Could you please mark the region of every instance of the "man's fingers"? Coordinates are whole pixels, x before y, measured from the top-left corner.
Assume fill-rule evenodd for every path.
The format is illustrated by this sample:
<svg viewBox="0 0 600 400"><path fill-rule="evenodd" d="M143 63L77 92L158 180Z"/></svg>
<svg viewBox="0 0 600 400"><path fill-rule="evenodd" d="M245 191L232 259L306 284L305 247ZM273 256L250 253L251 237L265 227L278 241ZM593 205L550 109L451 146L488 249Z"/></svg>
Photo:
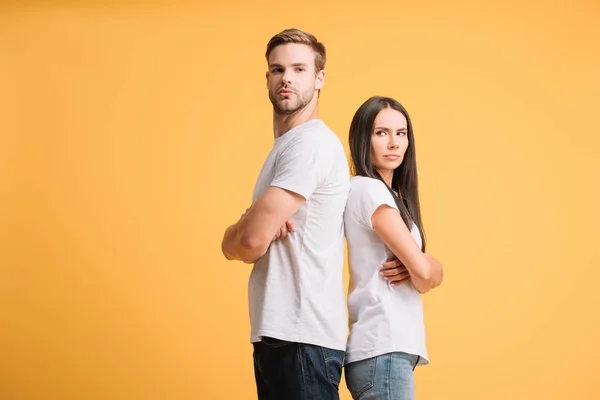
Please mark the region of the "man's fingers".
<svg viewBox="0 0 600 400"><path fill-rule="evenodd" d="M288 235L288 229L287 224L285 224L278 230L273 239L273 241L277 240L278 239L285 239Z"/></svg>
<svg viewBox="0 0 600 400"><path fill-rule="evenodd" d="M285 225L286 225L287 229L291 232L295 232L295 226L293 222L291 221L287 221Z"/></svg>
<svg viewBox="0 0 600 400"><path fill-rule="evenodd" d="M290 232L295 232L295 227L292 221L287 221L277 232L273 239L273 241L277 240L278 239L286 239Z"/></svg>

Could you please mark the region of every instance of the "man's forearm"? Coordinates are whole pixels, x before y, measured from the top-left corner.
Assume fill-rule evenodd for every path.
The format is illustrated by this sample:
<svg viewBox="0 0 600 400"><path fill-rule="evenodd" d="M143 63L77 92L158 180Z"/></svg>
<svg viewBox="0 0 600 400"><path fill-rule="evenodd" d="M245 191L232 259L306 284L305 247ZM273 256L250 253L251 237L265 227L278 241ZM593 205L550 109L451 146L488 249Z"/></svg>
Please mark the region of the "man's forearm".
<svg viewBox="0 0 600 400"><path fill-rule="evenodd" d="M230 260L238 260L250 264L255 262L264 255L265 251L256 246L249 238L244 239L241 231L242 227L242 219L228 228L225 233L222 244L222 251L226 258Z"/></svg>
<svg viewBox="0 0 600 400"><path fill-rule="evenodd" d="M253 263L266 254L272 241L277 238L277 234L281 228L290 218L306 201L302 195L276 187L269 187L266 191L242 216L238 222L227 229L223 239L222 250L226 258L233 260L240 260L246 263Z"/></svg>
<svg viewBox="0 0 600 400"><path fill-rule="evenodd" d="M229 260L239 260L236 243L238 235L239 225L240 225L239 221L235 224L230 226L225 232L224 237L222 243L222 251L225 257Z"/></svg>

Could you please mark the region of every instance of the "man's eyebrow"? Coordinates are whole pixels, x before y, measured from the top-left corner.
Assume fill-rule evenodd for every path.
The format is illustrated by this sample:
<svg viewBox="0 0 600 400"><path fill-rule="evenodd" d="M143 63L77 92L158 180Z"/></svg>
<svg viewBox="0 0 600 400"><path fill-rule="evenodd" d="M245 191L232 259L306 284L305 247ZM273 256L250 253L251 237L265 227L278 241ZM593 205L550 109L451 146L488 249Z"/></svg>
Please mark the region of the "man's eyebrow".
<svg viewBox="0 0 600 400"><path fill-rule="evenodd" d="M307 67L308 65L308 64L301 62L297 63L293 63L292 66L295 67L302 66ZM273 63L269 65L270 68L279 67L279 68L283 68L283 65L277 63Z"/></svg>

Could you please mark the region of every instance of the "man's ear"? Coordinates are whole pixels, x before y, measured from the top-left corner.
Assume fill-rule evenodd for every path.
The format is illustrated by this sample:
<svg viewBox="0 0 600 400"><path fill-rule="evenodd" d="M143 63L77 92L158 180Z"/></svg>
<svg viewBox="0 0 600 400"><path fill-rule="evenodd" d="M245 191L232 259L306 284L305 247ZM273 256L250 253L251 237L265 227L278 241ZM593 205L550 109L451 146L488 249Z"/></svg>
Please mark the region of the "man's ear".
<svg viewBox="0 0 600 400"><path fill-rule="evenodd" d="M325 70L322 70L318 72L315 79L315 87L318 91L320 89L324 86L325 80Z"/></svg>

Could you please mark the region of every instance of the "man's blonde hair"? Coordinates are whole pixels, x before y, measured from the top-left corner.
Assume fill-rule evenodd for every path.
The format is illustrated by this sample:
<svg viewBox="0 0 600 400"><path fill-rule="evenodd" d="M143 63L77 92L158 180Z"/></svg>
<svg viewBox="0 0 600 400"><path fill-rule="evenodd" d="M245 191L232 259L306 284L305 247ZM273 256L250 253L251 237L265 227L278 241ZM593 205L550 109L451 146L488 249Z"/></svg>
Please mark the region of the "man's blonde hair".
<svg viewBox="0 0 600 400"><path fill-rule="evenodd" d="M287 29L272 37L267 46L266 55L267 63L272 50L277 46L290 43L298 43L307 45L311 47L315 54L315 73L317 73L325 68L326 58L326 51L324 45L317 40L315 36L307 32L297 29Z"/></svg>

